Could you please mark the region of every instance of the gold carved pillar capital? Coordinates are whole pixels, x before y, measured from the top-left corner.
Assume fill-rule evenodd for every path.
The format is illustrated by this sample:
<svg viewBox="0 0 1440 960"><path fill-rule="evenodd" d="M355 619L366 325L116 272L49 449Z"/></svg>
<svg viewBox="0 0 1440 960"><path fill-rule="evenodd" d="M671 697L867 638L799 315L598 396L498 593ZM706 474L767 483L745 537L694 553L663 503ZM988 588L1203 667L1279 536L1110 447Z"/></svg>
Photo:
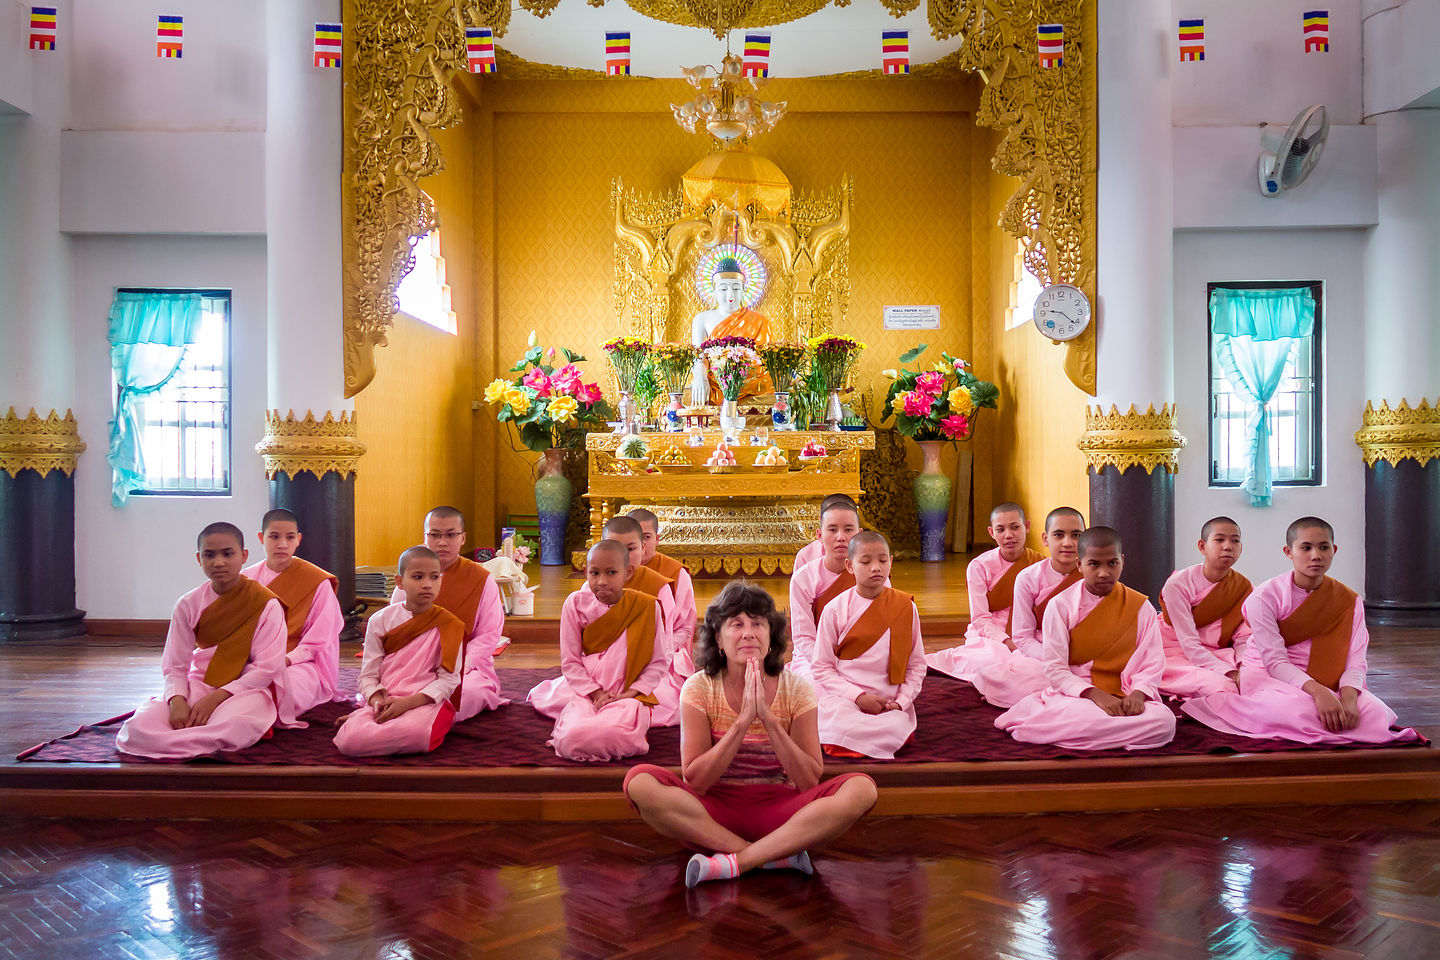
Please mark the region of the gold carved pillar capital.
<svg viewBox="0 0 1440 960"><path fill-rule="evenodd" d="M1133 403L1127 412L1121 413L1114 404L1107 413L1099 406L1086 406L1086 430L1077 444L1090 466L1097 472L1106 466L1113 466L1121 473L1134 466L1141 466L1150 474L1158 466L1171 473L1178 472L1178 451L1187 445L1187 439L1179 432L1175 405L1164 404L1157 413L1152 403L1145 413L1138 413Z"/></svg>
<svg viewBox="0 0 1440 960"><path fill-rule="evenodd" d="M86 450L86 444L78 437L78 426L72 411L68 409L63 418L53 409L42 419L32 407L25 418L18 417L12 406L4 418L0 418L0 470L14 477L23 469L32 469L43 476L57 469L70 477L76 469L79 455Z"/></svg>
<svg viewBox="0 0 1440 960"><path fill-rule="evenodd" d="M278 410L267 411L265 437L254 447L264 458L267 479L273 479L279 474L287 474L293 479L299 472L310 471L318 478L332 471L343 477L355 472L358 459L366 452L366 446L357 439L355 414L342 412L338 419L329 410L318 421L308 409L303 419L297 419L292 409L283 418Z"/></svg>
<svg viewBox="0 0 1440 960"><path fill-rule="evenodd" d="M1398 407L1390 407L1388 400L1382 400L1379 409L1368 401L1362 419L1362 427L1353 437L1360 448L1367 467L1372 467L1382 459L1394 467L1403 459L1413 459L1423 466L1431 459L1440 459L1440 399L1433 406L1423 396L1418 406L1412 407L1407 399L1402 398Z"/></svg>

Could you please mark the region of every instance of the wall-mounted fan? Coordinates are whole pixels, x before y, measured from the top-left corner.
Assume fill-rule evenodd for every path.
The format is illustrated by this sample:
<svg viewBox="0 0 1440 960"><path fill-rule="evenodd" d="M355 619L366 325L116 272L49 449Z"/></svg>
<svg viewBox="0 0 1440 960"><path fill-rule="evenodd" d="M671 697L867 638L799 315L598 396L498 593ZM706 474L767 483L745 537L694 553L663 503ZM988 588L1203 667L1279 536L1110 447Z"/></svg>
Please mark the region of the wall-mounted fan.
<svg viewBox="0 0 1440 960"><path fill-rule="evenodd" d="M1283 136L1276 136L1268 124L1262 125L1261 141L1262 147L1258 167L1259 188L1264 197L1273 198L1303 182L1319 161L1329 128L1326 108L1322 105L1314 105L1300 112L1289 125Z"/></svg>

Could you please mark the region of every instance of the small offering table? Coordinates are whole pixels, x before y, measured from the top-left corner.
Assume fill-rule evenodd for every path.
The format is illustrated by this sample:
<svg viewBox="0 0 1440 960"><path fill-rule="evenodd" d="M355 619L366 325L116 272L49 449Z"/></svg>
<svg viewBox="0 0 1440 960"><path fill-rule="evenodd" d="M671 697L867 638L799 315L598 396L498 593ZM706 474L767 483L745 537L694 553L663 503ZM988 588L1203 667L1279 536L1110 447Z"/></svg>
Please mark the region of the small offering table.
<svg viewBox="0 0 1440 960"><path fill-rule="evenodd" d="M702 431L700 446L686 445L693 434L642 432L649 451L649 460L627 460L616 457L625 435L593 433L587 435L592 544L600 539L605 520L639 506L658 515L662 529L662 551L684 563L692 574L790 574L795 551L814 538L821 500L834 492L860 496L860 451L875 448L873 431L806 431L770 433L767 445L749 445L747 433L732 448L737 464L725 472L713 472L704 465L723 438L719 430ZM770 445L780 447L790 464L784 468L755 468L754 459ZM653 463L672 445L685 454L688 463L669 468ZM798 454L812 439L827 448L827 457L802 462ZM576 569L584 569L584 552L576 551L571 559Z"/></svg>

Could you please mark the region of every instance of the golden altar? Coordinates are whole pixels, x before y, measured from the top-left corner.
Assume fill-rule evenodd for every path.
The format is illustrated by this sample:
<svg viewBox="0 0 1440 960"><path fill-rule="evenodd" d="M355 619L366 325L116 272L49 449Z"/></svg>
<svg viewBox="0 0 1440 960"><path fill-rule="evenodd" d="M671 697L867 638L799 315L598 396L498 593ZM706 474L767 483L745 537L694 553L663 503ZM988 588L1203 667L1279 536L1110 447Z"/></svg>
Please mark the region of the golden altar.
<svg viewBox="0 0 1440 960"><path fill-rule="evenodd" d="M599 541L605 520L636 507L648 508L660 518L663 551L683 563L692 574L790 574L795 552L814 537L821 500L834 492L860 497L860 454L876 447L873 431L815 431L771 432L765 445L731 444L737 463L734 472L712 472L703 465L724 437L717 429L697 433L641 433L653 456L673 444L687 455L692 468L685 472L660 472L643 461L626 460L615 455L627 435L591 432L586 439L591 529L589 545ZM784 472L762 472L751 467L757 455L770 445L781 447L790 463ZM826 458L801 462L799 452L813 439L826 447ZM572 556L573 566L583 570L585 553L577 550ZM691 447L686 441L698 435L702 443Z"/></svg>

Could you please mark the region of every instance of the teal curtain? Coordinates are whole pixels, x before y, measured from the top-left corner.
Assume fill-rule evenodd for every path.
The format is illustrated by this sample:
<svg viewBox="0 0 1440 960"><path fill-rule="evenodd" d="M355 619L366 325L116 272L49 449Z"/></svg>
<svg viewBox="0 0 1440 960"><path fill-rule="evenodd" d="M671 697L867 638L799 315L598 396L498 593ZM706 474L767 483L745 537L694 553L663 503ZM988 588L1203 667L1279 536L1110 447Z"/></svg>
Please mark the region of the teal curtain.
<svg viewBox="0 0 1440 960"><path fill-rule="evenodd" d="M1215 358L1235 392L1251 405L1246 424L1246 471L1241 487L1249 495L1251 506L1270 506L1272 497L1272 476L1269 452L1270 422L1268 404L1274 395L1297 340L1308 337L1313 333L1315 304L1310 287L1253 289L1216 288L1211 292L1210 307Z"/></svg>
<svg viewBox="0 0 1440 960"><path fill-rule="evenodd" d="M195 341L201 316L201 295L197 292L116 292L109 316L109 337L112 369L117 390L114 420L110 422L109 462L113 471L112 500L115 506L123 506L131 492L144 484L145 468L135 401L163 387L176 374L184 360L186 348Z"/></svg>

